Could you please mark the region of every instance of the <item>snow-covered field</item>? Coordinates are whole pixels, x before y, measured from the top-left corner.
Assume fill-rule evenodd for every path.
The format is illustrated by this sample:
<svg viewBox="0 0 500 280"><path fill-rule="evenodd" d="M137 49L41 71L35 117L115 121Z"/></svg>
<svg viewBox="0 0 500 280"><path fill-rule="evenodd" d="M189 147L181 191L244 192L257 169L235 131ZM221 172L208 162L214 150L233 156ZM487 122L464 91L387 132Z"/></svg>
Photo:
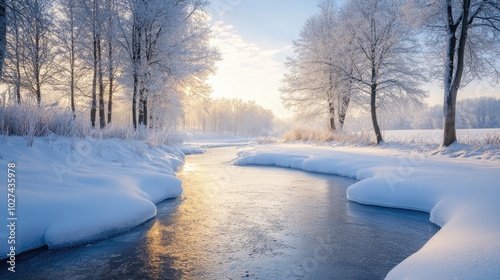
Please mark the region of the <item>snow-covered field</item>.
<svg viewBox="0 0 500 280"><path fill-rule="evenodd" d="M437 144L441 144L443 137L443 130L387 130L383 132L384 140L387 142L412 143ZM480 144L488 138L500 137L500 129L458 129L457 134L458 142L466 144Z"/></svg>
<svg viewBox="0 0 500 280"><path fill-rule="evenodd" d="M499 162L466 158L453 158L442 156L429 156L424 153L412 153L402 150L372 147L325 147L302 144L276 144L243 148L234 164L243 165L270 165L328 174L332 174L355 178L361 181L348 188L347 197L353 201L366 204L417 210L430 213L430 220L442 228L424 247L392 270L386 278L391 279L496 279L500 274L500 220L497 215L500 211L500 166Z"/></svg>
<svg viewBox="0 0 500 280"><path fill-rule="evenodd" d="M463 129L457 131L458 142L448 147L440 147L443 138L441 130L401 130L383 131L385 142L379 148L395 149L403 151L421 153L428 156L444 156L452 158L468 158L473 159L495 161L500 162L500 129Z"/></svg>
<svg viewBox="0 0 500 280"><path fill-rule="evenodd" d="M0 166L4 167L2 178L6 178L8 163L15 163L15 206L14 215L17 219L15 227L15 250L16 254L48 244L50 249L84 244L101 239L136 226L156 216L156 203L166 199L179 196L182 192L181 182L175 176L174 172L183 162L183 152L165 146L154 148L142 142L127 142L119 140L72 139L60 137L56 139L44 138L36 139L33 147L27 147L26 141L21 137L2 137L0 141ZM0 209L2 221L7 221L8 216L7 193L7 185L0 189ZM2 229L0 239L0 254L5 258L11 246L5 242L11 233Z"/></svg>

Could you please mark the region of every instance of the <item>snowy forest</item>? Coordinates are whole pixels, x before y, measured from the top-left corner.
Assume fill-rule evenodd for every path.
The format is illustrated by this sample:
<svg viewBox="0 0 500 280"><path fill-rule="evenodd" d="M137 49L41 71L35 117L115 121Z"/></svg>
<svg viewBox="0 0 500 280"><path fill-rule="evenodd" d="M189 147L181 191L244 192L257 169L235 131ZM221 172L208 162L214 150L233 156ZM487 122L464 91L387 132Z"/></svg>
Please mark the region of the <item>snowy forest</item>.
<svg viewBox="0 0 500 280"><path fill-rule="evenodd" d="M47 133L71 129L71 114L81 130L92 128L102 129L116 123L115 127L131 126L135 129L144 128L159 130L172 130L186 124L186 108L199 100L210 103L210 87L205 80L216 71L215 63L221 59L221 55L209 42L211 34L206 8L209 3L203 0L169 1L116 0L98 1L55 0L19 0L3 2L5 28L2 81L6 88L1 97L2 110L1 129L11 134L23 134L43 135ZM261 114L264 124L239 125L241 130L231 127L231 132L258 134L268 129L273 118L272 114L255 104L247 104L243 110L248 114ZM216 131L229 131L220 125L209 125ZM208 112L206 106L192 109Z"/></svg>
<svg viewBox="0 0 500 280"><path fill-rule="evenodd" d="M122 1L118 0L100 1L51 0L4 1L8 11L5 17L7 35L2 79L8 87L3 100L12 104L41 107L56 102L59 108L70 108L74 118L88 119L92 127L102 128L113 123L115 112L121 109L121 114L127 113L135 130L139 127L162 128L176 124L176 120L183 115L182 106L185 89L189 87L193 93L206 94L206 78L215 71L214 63L221 58L218 51L209 45L210 31L204 9L209 2L203 1Z"/></svg>
<svg viewBox="0 0 500 280"><path fill-rule="evenodd" d="M203 9L208 3L204 1L119 1L33 0L19 1L6 1L7 8L6 19L7 25L6 48L2 79L8 86L4 99L11 103L44 105L57 102L70 108L75 117L78 113L90 111L89 119L92 126L102 128L113 122L113 110L116 104L127 105L130 109L134 128L141 126L156 128L164 127L170 121L181 116L184 89L189 86L193 91L204 90L206 77L215 71L214 64L219 58L218 52L209 45L209 29Z"/></svg>

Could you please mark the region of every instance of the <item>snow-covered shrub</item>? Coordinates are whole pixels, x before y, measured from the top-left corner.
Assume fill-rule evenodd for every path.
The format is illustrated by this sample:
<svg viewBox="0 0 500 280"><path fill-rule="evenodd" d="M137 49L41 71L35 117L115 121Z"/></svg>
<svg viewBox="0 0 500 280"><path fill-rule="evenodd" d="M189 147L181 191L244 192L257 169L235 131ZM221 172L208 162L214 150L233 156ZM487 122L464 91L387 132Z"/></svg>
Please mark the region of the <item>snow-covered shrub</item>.
<svg viewBox="0 0 500 280"><path fill-rule="evenodd" d="M275 137L267 136L262 136L264 137L260 137L255 141L259 144L273 144L282 142L281 139L279 139Z"/></svg>
<svg viewBox="0 0 500 280"><path fill-rule="evenodd" d="M145 138L140 140L143 140L148 144L151 146L157 147L165 145L168 146L174 146L183 142L184 138L183 134L180 133L174 130L150 130L146 135L145 133Z"/></svg>
<svg viewBox="0 0 500 280"><path fill-rule="evenodd" d="M307 141L323 143L327 143L331 142L351 144L372 144L372 138L370 133L365 132L357 133L353 133L345 131L336 132L332 132L326 129L298 127L284 134L283 138L285 142L298 141Z"/></svg>
<svg viewBox="0 0 500 280"><path fill-rule="evenodd" d="M487 133L479 137L477 136L473 136L469 135L465 137L459 137L459 138L458 142L464 144L476 146L500 146L500 135L495 132L491 133Z"/></svg>
<svg viewBox="0 0 500 280"><path fill-rule="evenodd" d="M125 124L121 125L109 125L103 129L91 129L87 114L77 114L75 118L71 110L62 108L56 104L39 107L35 104L26 103L0 106L0 134L22 136L26 137L28 141L28 145L32 145L36 137L56 136L71 137L83 137L88 136L98 139L105 139L114 138L129 141L144 141L151 146L172 145L182 142L182 136L174 130L151 130L144 127L140 128L136 131L131 127Z"/></svg>
<svg viewBox="0 0 500 280"><path fill-rule="evenodd" d="M69 137L74 136L84 136L88 130L85 126L84 122L81 117L74 118L73 114L70 110L61 108L54 105L39 107L37 105L26 102L21 104L8 105L0 108L0 132L9 135L13 135L24 136L28 138L29 142L35 137L40 136L45 136L52 134Z"/></svg>

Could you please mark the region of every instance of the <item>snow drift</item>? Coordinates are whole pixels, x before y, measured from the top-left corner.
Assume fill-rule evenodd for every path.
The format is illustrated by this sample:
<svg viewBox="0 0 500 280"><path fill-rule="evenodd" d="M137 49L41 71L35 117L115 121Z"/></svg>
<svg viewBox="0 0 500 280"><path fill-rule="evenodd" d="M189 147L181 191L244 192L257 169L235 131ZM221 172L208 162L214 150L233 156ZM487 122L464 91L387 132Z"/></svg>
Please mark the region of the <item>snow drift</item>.
<svg viewBox="0 0 500 280"><path fill-rule="evenodd" d="M6 167L9 162L16 162L16 215L17 219L16 245L16 254L46 245L50 248L58 248L84 244L104 238L139 225L157 215L155 203L181 195L182 191L181 181L176 178L174 172L183 162L184 155L179 151L165 146L151 147L142 142L128 142L110 139L106 140L60 138L56 139L44 138L37 139L32 147L27 147L26 140L20 137L4 137L0 142L0 165ZM1 216L7 222L7 189L5 185L0 191L0 196L6 198L0 200ZM0 242L0 254L5 257L8 249L8 242ZM0 240L6 240L8 234L4 228L0 233Z"/></svg>

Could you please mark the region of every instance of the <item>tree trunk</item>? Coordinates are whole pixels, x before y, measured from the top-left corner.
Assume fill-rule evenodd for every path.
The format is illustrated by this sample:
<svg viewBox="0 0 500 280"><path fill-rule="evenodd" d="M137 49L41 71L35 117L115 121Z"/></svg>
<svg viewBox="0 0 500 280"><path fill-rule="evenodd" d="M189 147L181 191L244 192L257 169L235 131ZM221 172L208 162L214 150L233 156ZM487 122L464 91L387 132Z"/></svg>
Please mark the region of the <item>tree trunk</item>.
<svg viewBox="0 0 500 280"><path fill-rule="evenodd" d="M93 69L92 90L91 119L91 124L94 129L96 124L97 101L97 88L98 64L97 43L98 45L97 27L96 18L95 18L94 19L93 26ZM94 9L96 9L95 4L94 5ZM94 16L95 17L95 11L94 12Z"/></svg>
<svg viewBox="0 0 500 280"><path fill-rule="evenodd" d="M71 49L70 76L70 95L71 109L73 114L73 118L76 118L75 98L75 64L74 43L73 38L71 44Z"/></svg>
<svg viewBox="0 0 500 280"><path fill-rule="evenodd" d="M37 72L36 75L36 95L37 103L38 107L41 107L41 90L40 77L38 71L35 72Z"/></svg>
<svg viewBox="0 0 500 280"><path fill-rule="evenodd" d="M134 73L134 84L133 89L132 108L132 119L134 130L137 130L137 90L137 77Z"/></svg>
<svg viewBox="0 0 500 280"><path fill-rule="evenodd" d="M339 113L339 124L341 129L343 128L345 121L350 101L350 92L346 95L342 95L341 99L339 103L340 104Z"/></svg>
<svg viewBox="0 0 500 280"><path fill-rule="evenodd" d="M18 22L18 18L16 13L13 14L13 19L11 23L13 26L13 30L15 38L14 37L15 43L14 49L15 55L15 87L17 103L21 105L21 68L20 39L20 32Z"/></svg>
<svg viewBox="0 0 500 280"><path fill-rule="evenodd" d="M114 75L113 70L114 72L113 61L113 48L111 35L108 39L110 40L108 44L108 52L109 50L108 57L109 61L108 64L108 68L109 74L108 72L109 86L109 90L108 109L108 119L107 121L109 125L112 121L112 107L114 79Z"/></svg>
<svg viewBox="0 0 500 280"><path fill-rule="evenodd" d="M76 61L75 48L76 40L74 32L74 14L73 5L71 5L70 8L70 18L71 24L70 29L71 27L70 36L71 36L70 41L70 97L71 109L73 114L73 118L76 119L75 96L75 59Z"/></svg>
<svg viewBox="0 0 500 280"><path fill-rule="evenodd" d="M336 131L335 118L335 106L334 101L333 82L333 76L332 71L330 68L329 77L329 87L327 95L328 99L329 113L330 131L332 132Z"/></svg>
<svg viewBox="0 0 500 280"><path fill-rule="evenodd" d="M333 103L331 102L329 102L329 110L330 118L329 116L330 127L329 127L332 132L336 131L335 118L335 107Z"/></svg>
<svg viewBox="0 0 500 280"><path fill-rule="evenodd" d="M135 131L138 127L137 112L138 108L137 107L137 103L139 88L139 73L141 58L141 28L138 21L136 13L134 15L134 24L132 38L132 51L133 71L134 69L133 78L133 88L132 109L132 113L133 125Z"/></svg>
<svg viewBox="0 0 500 280"><path fill-rule="evenodd" d="M5 56L6 48L6 34L7 30L6 9L6 0L0 0L0 78L2 77L3 71L3 64Z"/></svg>
<svg viewBox="0 0 500 280"><path fill-rule="evenodd" d="M143 105L144 121L144 126L147 127L148 127L148 107L147 96L144 96L143 99L144 99L143 101Z"/></svg>
<svg viewBox="0 0 500 280"><path fill-rule="evenodd" d="M338 100L339 108L338 112L339 116L339 122L341 130L344 126L348 108L349 108L353 84L354 83L352 79L350 79L348 83L348 87L346 91L338 95L339 101ZM351 69L349 73L349 77L353 76L354 71Z"/></svg>
<svg viewBox="0 0 500 280"><path fill-rule="evenodd" d="M99 32L99 34L97 43L98 63L98 74L99 96L99 116L100 122L99 120L100 128L102 129L104 128L106 123L105 118L105 114L104 107L105 109L104 98L104 88L103 77L102 56L101 37Z"/></svg>
<svg viewBox="0 0 500 280"><path fill-rule="evenodd" d="M144 96L144 87L143 83L140 84L139 95L139 101L138 116L138 120L139 126L145 125L144 124L144 108L145 103Z"/></svg>
<svg viewBox="0 0 500 280"><path fill-rule="evenodd" d="M470 0L463 0L463 10L462 15L460 37L458 41L458 46L456 46L457 40L455 35L458 26L454 25L452 16L451 6L449 6L450 23L448 28L450 32L449 44L447 53L448 67L446 70L445 81L444 119L444 129L443 146L448 146L457 141L456 132L456 104L458 92L463 74L465 48L469 25ZM454 67L454 63L456 60L456 67ZM455 53L457 54L455 61Z"/></svg>
<svg viewBox="0 0 500 280"><path fill-rule="evenodd" d="M376 137L377 144L379 144L384 141L383 140L379 125L378 124L376 109L376 86L372 86L371 93L371 104L370 102L371 108L371 114L373 126Z"/></svg>
<svg viewBox="0 0 500 280"><path fill-rule="evenodd" d="M35 48L34 53L35 51L34 63L35 85L35 89L38 108L39 107L41 106L41 73L40 75L41 67L40 54L41 50L40 41L42 35L40 33L40 26L41 24L39 18L42 15L37 15L35 19Z"/></svg>
<svg viewBox="0 0 500 280"><path fill-rule="evenodd" d="M448 146L452 144L457 141L456 130L456 105L457 91L454 92L450 89L447 94L447 97L445 98L444 113L444 135L443 146Z"/></svg>
<svg viewBox="0 0 500 280"><path fill-rule="evenodd" d="M377 145L384 141L383 140L382 136L378 122L376 110L377 88L377 80L378 74L377 76L378 71L374 62L375 61L372 61L371 72L371 101L370 103L372 122L376 138ZM370 57L375 58L375 49L373 46L371 52L372 56Z"/></svg>

